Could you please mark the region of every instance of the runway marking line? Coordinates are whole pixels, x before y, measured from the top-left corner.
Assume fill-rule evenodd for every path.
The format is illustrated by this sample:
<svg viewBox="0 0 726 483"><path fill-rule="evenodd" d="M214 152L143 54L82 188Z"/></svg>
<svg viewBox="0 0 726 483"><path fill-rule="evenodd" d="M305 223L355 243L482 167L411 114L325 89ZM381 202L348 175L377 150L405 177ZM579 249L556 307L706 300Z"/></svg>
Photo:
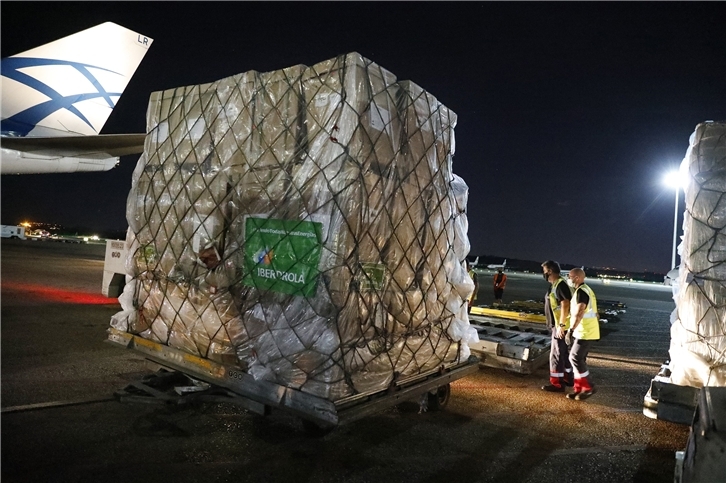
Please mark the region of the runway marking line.
<svg viewBox="0 0 726 483"><path fill-rule="evenodd" d="M77 400L55 401L49 402L15 406L1 408L0 411L1 414L41 409L45 409L77 405L89 404L103 402L115 401L115 397L106 397L102 398L93 398Z"/></svg>

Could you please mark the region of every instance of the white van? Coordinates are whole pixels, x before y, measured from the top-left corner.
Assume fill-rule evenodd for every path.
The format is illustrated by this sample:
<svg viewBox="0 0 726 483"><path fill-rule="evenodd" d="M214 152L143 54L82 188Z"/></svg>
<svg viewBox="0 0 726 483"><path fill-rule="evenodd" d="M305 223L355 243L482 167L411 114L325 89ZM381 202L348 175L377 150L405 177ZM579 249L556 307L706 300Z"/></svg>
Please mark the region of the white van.
<svg viewBox="0 0 726 483"><path fill-rule="evenodd" d="M1 225L1 238L7 238L26 239L25 231L25 227L20 226L8 225Z"/></svg>

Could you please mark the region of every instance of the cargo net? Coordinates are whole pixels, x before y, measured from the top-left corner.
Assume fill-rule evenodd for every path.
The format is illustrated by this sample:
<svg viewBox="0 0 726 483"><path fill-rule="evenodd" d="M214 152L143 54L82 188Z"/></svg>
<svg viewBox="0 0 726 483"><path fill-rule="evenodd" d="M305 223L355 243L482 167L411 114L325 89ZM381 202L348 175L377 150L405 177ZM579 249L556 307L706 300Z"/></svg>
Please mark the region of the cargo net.
<svg viewBox="0 0 726 483"><path fill-rule="evenodd" d="M688 180L685 187L686 211L683 225L684 231L683 240L679 247L681 264L674 296L676 303L675 319L671 329L671 381L676 384L698 387L707 386L726 386L726 123L707 122L698 125L690 140L690 145L680 168Z"/></svg>
<svg viewBox="0 0 726 483"><path fill-rule="evenodd" d="M211 83L152 93L147 115L148 131L145 148L134 173L127 206L128 232L127 284L121 299L123 311L112 317L112 326L211 360L240 366L258 380L267 380L333 400L350 395L385 389L398 379L468 359L468 343L478 340L475 330L469 326L466 301L474 287L462 263L469 251L466 210L468 187L452 170L456 115L414 83L402 80L354 52L309 67L297 66L266 73L248 72Z"/></svg>

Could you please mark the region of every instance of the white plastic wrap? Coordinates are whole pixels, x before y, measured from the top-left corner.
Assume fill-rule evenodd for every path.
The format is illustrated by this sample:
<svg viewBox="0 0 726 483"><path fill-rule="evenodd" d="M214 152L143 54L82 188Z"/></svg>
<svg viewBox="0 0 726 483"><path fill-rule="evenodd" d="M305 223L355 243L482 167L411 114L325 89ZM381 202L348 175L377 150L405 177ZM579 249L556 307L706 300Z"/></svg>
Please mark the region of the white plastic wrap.
<svg viewBox="0 0 726 483"><path fill-rule="evenodd" d="M681 264L675 295L676 307L675 320L671 327L671 380L674 384L698 387L707 386L726 386L726 123L706 122L698 125L690 140L690 144L680 170L687 175L688 182L685 187L686 211L683 225L684 231L683 240L680 246Z"/></svg>
<svg viewBox="0 0 726 483"><path fill-rule="evenodd" d="M469 251L466 183L451 172L456 115L411 81L398 82L393 74L353 52L309 67L297 66L268 73L248 72L207 84L152 93L147 116L146 146L135 171L127 205L130 252L126 270L132 279L122 297L122 312L113 316L112 325L196 355L245 368L251 375L334 400L351 394L384 389L394 380L467 358L477 333L469 326L465 300L474 288L461 263Z"/></svg>

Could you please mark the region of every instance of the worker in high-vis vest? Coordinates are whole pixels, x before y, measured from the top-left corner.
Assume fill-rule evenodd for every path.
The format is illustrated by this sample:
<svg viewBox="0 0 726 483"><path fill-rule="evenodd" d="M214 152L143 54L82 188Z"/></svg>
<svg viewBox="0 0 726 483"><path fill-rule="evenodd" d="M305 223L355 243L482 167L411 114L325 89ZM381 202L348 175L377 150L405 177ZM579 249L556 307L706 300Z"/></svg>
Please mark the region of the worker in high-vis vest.
<svg viewBox="0 0 726 483"><path fill-rule="evenodd" d="M571 345L569 358L574 371L573 393L567 395L568 399L581 400L586 399L593 395L596 391L592 383L586 360L592 343L600 338L599 321L596 296L590 287L584 283L585 277L584 271L578 267L570 271L569 277L575 288L570 305L570 320L571 326L566 336L569 345Z"/></svg>
<svg viewBox="0 0 726 483"><path fill-rule="evenodd" d="M565 392L565 386L572 386L572 369L569 359L568 347L565 338L570 322L570 313L571 291L566 281L561 275L560 265L555 261L549 260L542 264L543 274L544 279L550 283L550 287L545 297L545 312L547 327L551 329L552 335L550 351L550 373L549 384L542 386L542 390L550 392Z"/></svg>
<svg viewBox="0 0 726 483"><path fill-rule="evenodd" d="M466 260L466 269L469 276L474 284L474 290L467 300L468 304L468 311L470 312L473 305L477 298L478 293L479 289L478 277L475 271L471 268L468 260Z"/></svg>

